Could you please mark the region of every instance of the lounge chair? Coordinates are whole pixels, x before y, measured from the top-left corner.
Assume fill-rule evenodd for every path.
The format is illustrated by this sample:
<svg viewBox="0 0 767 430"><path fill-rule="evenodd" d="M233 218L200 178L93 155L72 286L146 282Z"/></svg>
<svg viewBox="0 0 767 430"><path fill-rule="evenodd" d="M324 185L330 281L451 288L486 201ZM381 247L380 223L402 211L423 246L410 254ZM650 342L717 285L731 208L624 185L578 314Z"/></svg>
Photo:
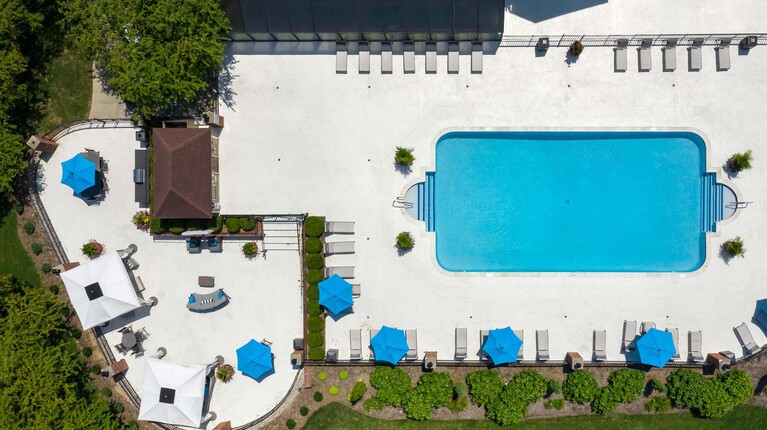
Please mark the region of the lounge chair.
<svg viewBox="0 0 767 430"><path fill-rule="evenodd" d="M663 53L663 67L664 71L674 71L676 68L676 49L677 39L667 39L665 47L662 49Z"/></svg>
<svg viewBox="0 0 767 430"><path fill-rule="evenodd" d="M599 330L601 331L594 330L593 335L594 361L607 361L606 352L606 330Z"/></svg>
<svg viewBox="0 0 767 430"><path fill-rule="evenodd" d="M704 42L704 39L695 39L692 45L689 49L689 71L700 71L702 68L702 46Z"/></svg>
<svg viewBox="0 0 767 430"><path fill-rule="evenodd" d="M217 253L222 252L222 242L221 238L217 237L211 237L207 239L207 243L209 252L213 252Z"/></svg>
<svg viewBox="0 0 767 430"><path fill-rule="evenodd" d="M521 340L523 341L521 345L520 346L518 353L517 358L518 361L523 360L524 339L524 330L513 330L514 334Z"/></svg>
<svg viewBox="0 0 767 430"><path fill-rule="evenodd" d="M405 42L404 44L403 57L404 73L407 74L415 73L415 57L414 46L413 42Z"/></svg>
<svg viewBox="0 0 767 430"><path fill-rule="evenodd" d="M730 39L720 40L720 45L715 48L716 53L717 67L717 71L724 71L729 70L730 66Z"/></svg>
<svg viewBox="0 0 767 430"><path fill-rule="evenodd" d="M418 358L417 341L417 330L406 330L405 333L407 342L409 349L406 355L406 359L410 360L414 360Z"/></svg>
<svg viewBox="0 0 767 430"><path fill-rule="evenodd" d="M458 42L449 42L448 47L448 74L455 74L459 73L459 46Z"/></svg>
<svg viewBox="0 0 767 430"><path fill-rule="evenodd" d="M545 361L549 360L549 349L548 334L548 330L536 330L537 356L537 360L541 361Z"/></svg>
<svg viewBox="0 0 767 430"><path fill-rule="evenodd" d="M215 277L211 276L198 276L198 285L201 287L209 287L211 288L215 286Z"/></svg>
<svg viewBox="0 0 767 430"><path fill-rule="evenodd" d="M471 73L476 74L481 74L483 71L483 42L472 42L471 65Z"/></svg>
<svg viewBox="0 0 767 430"><path fill-rule="evenodd" d="M354 266L337 266L335 267L325 267L324 273L326 278L336 274L343 278L354 278Z"/></svg>
<svg viewBox="0 0 767 430"><path fill-rule="evenodd" d="M135 270L139 267L139 263L134 259L132 258L128 258L124 260L124 262L126 266L129 270Z"/></svg>
<svg viewBox="0 0 767 430"><path fill-rule="evenodd" d="M465 359L467 356L467 330L464 326L464 328L455 328L455 359Z"/></svg>
<svg viewBox="0 0 767 430"><path fill-rule="evenodd" d="M352 284L352 297L355 298L359 298L361 295L361 288L360 284Z"/></svg>
<svg viewBox="0 0 767 430"><path fill-rule="evenodd" d="M354 241L345 241L341 242L326 242L324 245L324 254L333 254L354 253Z"/></svg>
<svg viewBox="0 0 767 430"><path fill-rule="evenodd" d="M614 68L615 72L627 72L627 53L628 39L619 39L616 43L616 48L614 48Z"/></svg>
<svg viewBox="0 0 767 430"><path fill-rule="evenodd" d="M341 74L347 74L347 46L346 42L336 42L336 73Z"/></svg>
<svg viewBox="0 0 767 430"><path fill-rule="evenodd" d="M381 74L392 74L392 47L391 42L381 42Z"/></svg>
<svg viewBox="0 0 767 430"><path fill-rule="evenodd" d="M644 334L648 332L650 328L656 328L656 324L653 322L644 321L641 325L641 334Z"/></svg>
<svg viewBox="0 0 767 430"><path fill-rule="evenodd" d="M359 360L362 358L361 339L361 330L357 329L358 330L350 330L350 360Z"/></svg>
<svg viewBox="0 0 767 430"><path fill-rule="evenodd" d="M679 332L677 328L667 328L666 331L670 333L671 333L672 337L673 344L676 351L676 353L672 356L671 360L677 360L680 358L679 349Z"/></svg>
<svg viewBox="0 0 767 430"><path fill-rule="evenodd" d="M354 222L325 222L325 233L340 234L354 234Z"/></svg>
<svg viewBox="0 0 767 430"><path fill-rule="evenodd" d="M637 324L636 321L624 321L623 338L623 352L634 351L634 340L636 336L636 328Z"/></svg>
<svg viewBox="0 0 767 430"><path fill-rule="evenodd" d="M425 59L425 72L428 74L437 74L437 57L436 42L426 42Z"/></svg>
<svg viewBox="0 0 767 430"><path fill-rule="evenodd" d="M747 351L746 355L752 354L760 350L760 348L755 342L749 329L744 322L739 326L733 328L738 339L745 351Z"/></svg>
<svg viewBox="0 0 767 430"><path fill-rule="evenodd" d="M370 57L369 44L366 42L359 42L359 74L370 74Z"/></svg>
<svg viewBox="0 0 767 430"><path fill-rule="evenodd" d="M702 353L702 335L701 331L688 332L689 344L689 356L691 361L696 362L701 362L705 359Z"/></svg>
<svg viewBox="0 0 767 430"><path fill-rule="evenodd" d="M486 342L489 335L489 331L487 330L480 330L480 350L479 354L480 356L480 360L484 361L489 360L489 356L486 353L482 348L483 348Z"/></svg>
<svg viewBox="0 0 767 430"><path fill-rule="evenodd" d="M208 294L200 294L194 293L190 295L186 307L192 311L199 311L203 312L215 309L229 301L229 297L223 292L223 288Z"/></svg>
<svg viewBox="0 0 767 430"><path fill-rule="evenodd" d="M756 322L763 330L767 330L767 314L764 310L760 309L758 309L754 318Z"/></svg>
<svg viewBox="0 0 767 430"><path fill-rule="evenodd" d="M370 332L370 338L371 340L378 334L379 330L377 329L371 329ZM375 360L374 348L373 350L372 345L372 343L369 347L370 351L370 358L371 360Z"/></svg>
<svg viewBox="0 0 767 430"><path fill-rule="evenodd" d="M200 238L195 237L191 237L186 241L186 245L188 253L193 254L197 254L201 253L201 243Z"/></svg>
<svg viewBox="0 0 767 430"><path fill-rule="evenodd" d="M652 67L652 58L651 53L652 39L644 39L641 43L640 47L638 51L639 55L639 72L645 72L650 71Z"/></svg>

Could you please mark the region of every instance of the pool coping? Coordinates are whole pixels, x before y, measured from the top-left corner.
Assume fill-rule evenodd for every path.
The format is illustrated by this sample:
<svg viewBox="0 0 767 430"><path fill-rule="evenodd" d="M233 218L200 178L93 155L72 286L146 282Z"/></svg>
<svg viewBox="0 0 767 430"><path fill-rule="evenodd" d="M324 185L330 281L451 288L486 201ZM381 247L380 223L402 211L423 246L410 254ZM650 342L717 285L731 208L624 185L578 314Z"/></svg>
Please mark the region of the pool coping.
<svg viewBox="0 0 767 430"><path fill-rule="evenodd" d="M689 132L698 135L703 141L705 148L705 171L716 175L717 182L730 187L735 194L738 201L741 201L741 192L723 171L722 167L713 167L709 166L710 156L710 141L706 134L697 128L687 127L507 127L485 126L466 126L462 127L450 127L439 130L432 140L428 157L428 164L419 168L417 177L407 182L401 191L398 197L404 199L409 189L423 180L427 172L436 172L436 145L445 134L453 132L495 131L518 132L532 131L553 132L638 132ZM682 278L699 275L707 268L712 258L712 254L720 249L713 244L715 238L721 237L721 232L706 232L705 259L699 268L689 272L473 272L455 272L444 269L436 259L436 232L426 232L425 223L413 218L403 206L399 211L405 219L419 229L419 237L429 242L430 254L430 259L440 273L447 276L462 277L588 277L673 277ZM717 222L717 226L729 224L742 212L737 208L732 216L724 220Z"/></svg>

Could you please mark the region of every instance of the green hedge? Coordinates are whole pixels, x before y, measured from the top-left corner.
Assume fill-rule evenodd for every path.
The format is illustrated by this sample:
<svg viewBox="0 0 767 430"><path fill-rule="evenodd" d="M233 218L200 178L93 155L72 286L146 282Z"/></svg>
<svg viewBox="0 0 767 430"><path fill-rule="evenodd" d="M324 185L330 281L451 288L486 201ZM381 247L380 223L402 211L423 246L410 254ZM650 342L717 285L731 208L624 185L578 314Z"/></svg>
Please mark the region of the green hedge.
<svg viewBox="0 0 767 430"><path fill-rule="evenodd" d="M412 388L411 380L409 375L401 369L383 366L376 366L370 377L370 384L378 390L374 397L385 405L399 407L402 403L403 398Z"/></svg>
<svg viewBox="0 0 767 430"><path fill-rule="evenodd" d="M318 316L322 314L322 310L318 303L316 299L311 299L307 302L306 309L306 313L311 316Z"/></svg>
<svg viewBox="0 0 767 430"><path fill-rule="evenodd" d="M534 370L526 370L516 375L502 390L500 397L508 403L514 400L520 401L526 405L529 405L541 400L548 390L546 378Z"/></svg>
<svg viewBox="0 0 767 430"><path fill-rule="evenodd" d="M248 217L242 217L238 219L238 221L239 225L242 230L248 231L252 231L255 229L256 225L256 221L254 218Z"/></svg>
<svg viewBox="0 0 767 430"><path fill-rule="evenodd" d="M749 376L744 372L737 370L727 372L713 378L706 378L702 375L687 369L678 369L667 377L668 397L676 406L696 410L702 418L718 418L723 416L736 406L743 403L753 395L753 389Z"/></svg>
<svg viewBox="0 0 767 430"><path fill-rule="evenodd" d="M667 379L667 384L668 396L675 406L682 408L689 408L691 409L700 407L706 381L705 377L699 373L686 369L678 369L670 374Z"/></svg>
<svg viewBox="0 0 767 430"><path fill-rule="evenodd" d="M314 254L321 253L323 249L322 241L318 238L313 237L309 237L306 241L306 249L307 253Z"/></svg>
<svg viewBox="0 0 767 430"><path fill-rule="evenodd" d="M415 389L410 390L402 399L402 406L408 418L413 420L422 421L428 419L431 415L433 409L446 406L452 401L453 393L453 383L449 374L444 372L433 372L424 374L420 377Z"/></svg>
<svg viewBox="0 0 767 430"><path fill-rule="evenodd" d="M204 230L206 229L208 224L208 220L204 219L189 219L188 221L187 219L186 227L187 231L200 230Z"/></svg>
<svg viewBox="0 0 767 430"><path fill-rule="evenodd" d="M169 219L165 221L169 231L174 234L179 235L185 231L186 231L186 220L182 219Z"/></svg>
<svg viewBox="0 0 767 430"><path fill-rule="evenodd" d="M319 217L313 216L309 216L305 221L304 225L306 236L311 237L317 238L321 236L324 232L324 221Z"/></svg>
<svg viewBox="0 0 767 430"><path fill-rule="evenodd" d="M240 229L239 218L230 217L225 219L225 223L226 229L228 233L233 234L239 233Z"/></svg>
<svg viewBox="0 0 767 430"><path fill-rule="evenodd" d="M324 360L325 356L325 351L324 347L320 346L321 347L310 347L308 351L308 358L311 360Z"/></svg>
<svg viewBox="0 0 767 430"><path fill-rule="evenodd" d="M596 392L591 403L591 411L598 414L605 414L615 409L620 403L618 400L618 394L613 386L599 388Z"/></svg>
<svg viewBox="0 0 767 430"><path fill-rule="evenodd" d="M569 401L581 404L591 403L596 393L599 388L597 383L593 376L588 372L582 369L580 369L568 374L562 386L562 392L565 399Z"/></svg>
<svg viewBox="0 0 767 430"><path fill-rule="evenodd" d="M310 316L307 321L307 329L311 332L316 332L314 333L320 332L324 329L325 323L323 318L319 316Z"/></svg>
<svg viewBox="0 0 767 430"><path fill-rule="evenodd" d="M367 386L364 381L357 381L353 387L351 392L349 395L348 400L353 404L357 403L358 401L362 399L365 394L367 390Z"/></svg>
<svg viewBox="0 0 767 430"><path fill-rule="evenodd" d="M480 370L469 374L466 378L466 382L469 387L469 395L473 403L479 406L486 406L497 398L503 389L505 384L497 373L489 370Z"/></svg>
<svg viewBox="0 0 767 430"><path fill-rule="evenodd" d="M644 405L646 410L649 412L663 413L670 410L671 400L667 397L654 397L647 401L646 401Z"/></svg>
<svg viewBox="0 0 767 430"><path fill-rule="evenodd" d="M507 426L520 423L527 412L527 406L522 402L518 400L505 401L500 397L498 397L486 406L486 415L489 419L502 426Z"/></svg>
<svg viewBox="0 0 767 430"><path fill-rule="evenodd" d="M308 299L311 300L318 300L319 298L319 288L317 284L310 284L307 288L306 294Z"/></svg>
<svg viewBox="0 0 767 430"><path fill-rule="evenodd" d="M223 218L219 216L214 216L208 221L207 225L207 229L212 230L212 233L217 234L221 232L223 228Z"/></svg>
<svg viewBox="0 0 767 430"><path fill-rule="evenodd" d="M608 385L611 387L613 396L616 401L622 403L630 403L637 399L642 393L644 389L646 375L644 371L633 369L619 369L611 373L608 378Z"/></svg>
<svg viewBox="0 0 767 430"><path fill-rule="evenodd" d="M323 255L319 254L309 254L306 258L306 265L309 270L316 270L324 268L324 259Z"/></svg>
<svg viewBox="0 0 767 430"><path fill-rule="evenodd" d="M322 347L324 344L324 334L322 333L311 333L311 332L306 335L306 343L307 343L309 347Z"/></svg>
<svg viewBox="0 0 767 430"><path fill-rule="evenodd" d="M324 272L321 270L308 270L306 277L306 281L310 284L316 284L320 282L324 279Z"/></svg>

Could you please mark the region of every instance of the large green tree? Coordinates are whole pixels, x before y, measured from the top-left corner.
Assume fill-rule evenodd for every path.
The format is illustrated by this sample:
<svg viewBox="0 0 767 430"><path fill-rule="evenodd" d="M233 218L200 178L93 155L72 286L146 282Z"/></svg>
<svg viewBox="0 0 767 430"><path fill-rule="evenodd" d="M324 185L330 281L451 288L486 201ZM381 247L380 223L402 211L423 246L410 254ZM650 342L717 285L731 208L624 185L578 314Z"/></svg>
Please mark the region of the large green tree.
<svg viewBox="0 0 767 430"><path fill-rule="evenodd" d="M202 108L212 100L216 73L222 66L225 34L229 31L229 23L217 0L71 0L65 3L72 41L77 49L95 61L105 80L107 87L133 106L134 117L142 120L159 114L183 112Z"/></svg>

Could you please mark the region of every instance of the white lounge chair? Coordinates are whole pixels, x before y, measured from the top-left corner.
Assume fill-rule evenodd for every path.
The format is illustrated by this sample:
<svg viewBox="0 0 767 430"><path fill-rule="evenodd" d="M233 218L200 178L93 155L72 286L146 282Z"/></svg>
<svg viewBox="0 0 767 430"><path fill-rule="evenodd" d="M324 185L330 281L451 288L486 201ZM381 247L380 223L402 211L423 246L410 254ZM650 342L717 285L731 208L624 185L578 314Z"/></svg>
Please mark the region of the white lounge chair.
<svg viewBox="0 0 767 430"><path fill-rule="evenodd" d="M436 43L432 42L426 42L425 61L425 72L428 74L433 74L437 73L437 58Z"/></svg>
<svg viewBox="0 0 767 430"><path fill-rule="evenodd" d="M725 71L730 69L730 39L720 41L720 45L715 48L716 53L717 67L717 71Z"/></svg>
<svg viewBox="0 0 767 430"><path fill-rule="evenodd" d="M538 361L545 361L549 360L549 349L548 334L548 330L536 330L537 356Z"/></svg>
<svg viewBox="0 0 767 430"><path fill-rule="evenodd" d="M524 330L513 330L514 334L521 340L523 341L518 352L517 359L518 361L523 360L523 356L524 336Z"/></svg>
<svg viewBox="0 0 767 430"><path fill-rule="evenodd" d="M347 73L347 46L346 42L336 42L336 73L343 74Z"/></svg>
<svg viewBox="0 0 767 430"><path fill-rule="evenodd" d="M382 42L381 47L381 74L392 74L392 47L390 42Z"/></svg>
<svg viewBox="0 0 767 430"><path fill-rule="evenodd" d="M760 348L755 342L751 333L749 329L744 322L739 326L734 328L735 333L738 338L741 345L747 352L746 355L752 354L760 350Z"/></svg>
<svg viewBox="0 0 767 430"><path fill-rule="evenodd" d="M455 359L465 359L467 356L467 328L455 328Z"/></svg>
<svg viewBox="0 0 767 430"><path fill-rule="evenodd" d="M326 278L336 274L343 278L354 278L354 266L336 266L334 267L325 267L324 273Z"/></svg>
<svg viewBox="0 0 767 430"><path fill-rule="evenodd" d="M370 332L370 340L371 340L378 334L379 330L377 329L371 329ZM371 360L375 360L374 348L373 350L372 345L371 343L369 346L370 354L370 358Z"/></svg>
<svg viewBox="0 0 767 430"><path fill-rule="evenodd" d="M340 234L354 234L354 222L325 222L325 233Z"/></svg>
<svg viewBox="0 0 767 430"><path fill-rule="evenodd" d="M483 42L472 42L471 65L471 72L474 74L481 74L483 71Z"/></svg>
<svg viewBox="0 0 767 430"><path fill-rule="evenodd" d="M352 284L352 297L355 298L359 298L361 295L361 288L360 284Z"/></svg>
<svg viewBox="0 0 767 430"><path fill-rule="evenodd" d="M624 321L623 340L623 351L625 352L634 350L634 340L636 336L636 327L637 325L636 321Z"/></svg>
<svg viewBox="0 0 767 430"><path fill-rule="evenodd" d="M679 349L679 332L677 328L667 328L666 331L670 333L671 333L672 337L673 344L676 351L675 355L670 359L674 360L678 360L680 358Z"/></svg>
<svg viewBox="0 0 767 430"><path fill-rule="evenodd" d="M645 72L650 71L652 67L652 58L651 53L652 39L644 39L641 43L639 50L639 72Z"/></svg>
<svg viewBox="0 0 767 430"><path fill-rule="evenodd" d="M642 322L641 329L641 334L644 334L648 332L650 328L656 328L656 324L654 322L650 322L646 321L644 322Z"/></svg>
<svg viewBox="0 0 767 430"><path fill-rule="evenodd" d="M449 42L448 47L448 74L455 74L459 73L459 46L458 42Z"/></svg>
<svg viewBox="0 0 767 430"><path fill-rule="evenodd" d="M663 49L663 67L664 71L674 71L676 68L676 49L677 39L669 39L666 41L666 45Z"/></svg>
<svg viewBox="0 0 767 430"><path fill-rule="evenodd" d="M358 330L350 330L350 360L359 360L362 358L361 339L361 330L357 329Z"/></svg>
<svg viewBox="0 0 767 430"><path fill-rule="evenodd" d="M359 74L370 74L370 57L369 44L366 42L360 42L358 46L359 52Z"/></svg>
<svg viewBox="0 0 767 430"><path fill-rule="evenodd" d="M405 42L403 50L403 58L404 74L410 74L415 73L415 55L413 42Z"/></svg>
<svg viewBox="0 0 767 430"><path fill-rule="evenodd" d="M479 351L480 360L485 361L489 359L489 357L482 348L483 348L486 342L489 335L489 331L487 330L480 330L480 353Z"/></svg>
<svg viewBox="0 0 767 430"><path fill-rule="evenodd" d="M700 71L702 68L702 46L704 41L705 40L701 39L694 40L692 45L689 49L689 71Z"/></svg>
<svg viewBox="0 0 767 430"><path fill-rule="evenodd" d="M333 254L354 253L354 241L344 241L342 242L326 242L324 245L324 254Z"/></svg>
<svg viewBox="0 0 767 430"><path fill-rule="evenodd" d="M617 45L614 49L614 68L615 72L627 72L627 51L628 39L620 39L617 41Z"/></svg>
<svg viewBox="0 0 767 430"><path fill-rule="evenodd" d="M406 330L405 333L407 342L409 349L406 355L406 359L410 360L414 360L418 358L417 343L417 330Z"/></svg>
<svg viewBox="0 0 767 430"><path fill-rule="evenodd" d="M689 341L689 356L692 361L697 362L701 362L705 359L702 353L702 335L701 331L691 331L688 333Z"/></svg>
<svg viewBox="0 0 767 430"><path fill-rule="evenodd" d="M594 355L594 361L607 361L606 352L606 330L599 330L601 331L594 330L593 333Z"/></svg>

